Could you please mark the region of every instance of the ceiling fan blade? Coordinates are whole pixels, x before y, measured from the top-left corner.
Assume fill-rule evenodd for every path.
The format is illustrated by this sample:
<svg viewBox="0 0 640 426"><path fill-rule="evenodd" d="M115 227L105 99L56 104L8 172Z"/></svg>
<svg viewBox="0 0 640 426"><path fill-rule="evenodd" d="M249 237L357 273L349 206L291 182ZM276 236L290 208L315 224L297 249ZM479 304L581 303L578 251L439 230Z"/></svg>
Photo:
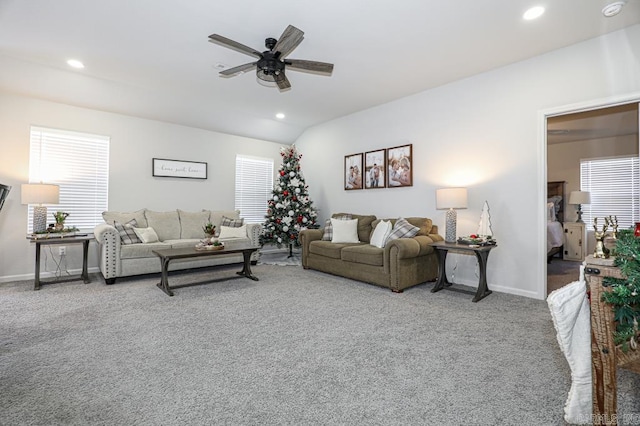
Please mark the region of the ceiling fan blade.
<svg viewBox="0 0 640 426"><path fill-rule="evenodd" d="M315 61L303 60L287 59L285 63L288 69L299 71L305 71L323 74L331 75L333 70L334 65L329 63Z"/></svg>
<svg viewBox="0 0 640 426"><path fill-rule="evenodd" d="M304 37L304 32L297 28L291 25L289 25L284 31L279 39L273 49L274 52L281 52L280 57L281 59L285 57L289 54L300 44Z"/></svg>
<svg viewBox="0 0 640 426"><path fill-rule="evenodd" d="M283 91L291 88L291 85L288 79L284 73L282 73L275 77L275 81L277 84L280 91Z"/></svg>
<svg viewBox="0 0 640 426"><path fill-rule="evenodd" d="M258 62L252 62L254 63L249 63L238 66L224 70L219 73L221 76L228 77L233 76L237 74L245 71L255 67L257 63Z"/></svg>
<svg viewBox="0 0 640 426"><path fill-rule="evenodd" d="M213 34L209 36L209 41L216 44L232 49L245 54L259 58L262 58L262 53L254 49L240 43L217 34Z"/></svg>

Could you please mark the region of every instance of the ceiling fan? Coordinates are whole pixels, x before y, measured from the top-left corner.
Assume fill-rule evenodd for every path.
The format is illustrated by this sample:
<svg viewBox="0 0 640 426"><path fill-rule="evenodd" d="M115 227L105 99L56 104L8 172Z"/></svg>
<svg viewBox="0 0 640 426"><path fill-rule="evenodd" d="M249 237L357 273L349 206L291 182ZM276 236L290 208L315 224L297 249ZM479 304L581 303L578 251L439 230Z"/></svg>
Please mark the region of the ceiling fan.
<svg viewBox="0 0 640 426"><path fill-rule="evenodd" d="M265 45L268 50L262 52L217 34L209 35L209 41L220 45L257 58L257 61L241 65L221 71L220 75L224 77L231 77L237 75L253 68L257 69L257 77L261 80L269 82L275 82L280 91L290 89L291 85L285 73L286 69L315 73L330 76L333 70L333 64L315 61L292 59L285 58L303 41L304 32L290 24L284 31L278 40L271 38L266 38Z"/></svg>

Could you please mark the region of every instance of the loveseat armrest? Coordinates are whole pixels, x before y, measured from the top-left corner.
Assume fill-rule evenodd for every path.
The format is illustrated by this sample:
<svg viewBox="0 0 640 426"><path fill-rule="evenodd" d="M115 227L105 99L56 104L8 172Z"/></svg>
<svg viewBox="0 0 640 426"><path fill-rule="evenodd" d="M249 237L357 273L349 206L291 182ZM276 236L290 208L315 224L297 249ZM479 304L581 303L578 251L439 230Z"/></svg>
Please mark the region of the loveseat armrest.
<svg viewBox="0 0 640 426"><path fill-rule="evenodd" d="M302 264L303 268L307 269L307 262L309 251L309 246L312 241L321 240L324 233L323 227L319 229L307 229L300 231L299 236L302 248Z"/></svg>
<svg viewBox="0 0 640 426"><path fill-rule="evenodd" d="M99 266L105 280L114 280L118 275L120 268L120 259L121 239L119 233L114 226L104 223L102 224L98 224L94 229L94 235L99 247Z"/></svg>

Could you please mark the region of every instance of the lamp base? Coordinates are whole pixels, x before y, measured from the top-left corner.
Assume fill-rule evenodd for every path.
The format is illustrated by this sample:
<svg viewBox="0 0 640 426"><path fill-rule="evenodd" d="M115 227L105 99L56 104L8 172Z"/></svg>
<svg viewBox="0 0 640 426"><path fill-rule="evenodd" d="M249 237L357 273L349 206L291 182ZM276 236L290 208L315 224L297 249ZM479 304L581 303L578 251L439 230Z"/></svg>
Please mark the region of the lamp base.
<svg viewBox="0 0 640 426"><path fill-rule="evenodd" d="M449 209L446 213L446 225L445 242L450 243L456 243L456 237L457 231L456 233L457 214L454 209Z"/></svg>
<svg viewBox="0 0 640 426"><path fill-rule="evenodd" d="M581 209L581 205L579 204L578 203L577 213L578 217L576 221L578 223L584 223L582 219L582 215L583 213Z"/></svg>
<svg viewBox="0 0 640 426"><path fill-rule="evenodd" d="M46 223L47 211L47 206L33 206L33 232L40 232L45 231L47 227Z"/></svg>

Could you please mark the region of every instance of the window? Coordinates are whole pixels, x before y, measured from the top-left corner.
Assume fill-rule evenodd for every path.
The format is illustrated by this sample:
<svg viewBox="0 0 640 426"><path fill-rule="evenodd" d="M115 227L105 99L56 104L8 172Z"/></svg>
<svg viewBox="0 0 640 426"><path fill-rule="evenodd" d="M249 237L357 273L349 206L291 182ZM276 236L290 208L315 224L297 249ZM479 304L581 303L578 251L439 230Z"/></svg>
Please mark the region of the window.
<svg viewBox="0 0 640 426"><path fill-rule="evenodd" d="M59 185L59 204L49 207L47 223L54 223L51 212L62 211L69 213L65 226L74 226L82 230L88 230L103 222L101 213L108 209L108 183L109 137L32 126L30 133L30 162L29 179L30 183L45 182ZM33 208L29 206L28 232L32 232Z"/></svg>
<svg viewBox="0 0 640 426"><path fill-rule="evenodd" d="M640 220L640 180L639 161L638 156L632 157L620 157L601 159L582 160L580 165L581 177L581 190L591 192L591 205L582 206L584 214L583 219L588 227L592 226L594 217L598 218L599 224L603 223L603 217L617 216L619 229L627 229Z"/></svg>
<svg viewBox="0 0 640 426"><path fill-rule="evenodd" d="M265 219L268 200L272 197L273 183L273 177L274 161L271 159L236 155L236 162L235 205L235 209L239 210L246 223L262 223Z"/></svg>

